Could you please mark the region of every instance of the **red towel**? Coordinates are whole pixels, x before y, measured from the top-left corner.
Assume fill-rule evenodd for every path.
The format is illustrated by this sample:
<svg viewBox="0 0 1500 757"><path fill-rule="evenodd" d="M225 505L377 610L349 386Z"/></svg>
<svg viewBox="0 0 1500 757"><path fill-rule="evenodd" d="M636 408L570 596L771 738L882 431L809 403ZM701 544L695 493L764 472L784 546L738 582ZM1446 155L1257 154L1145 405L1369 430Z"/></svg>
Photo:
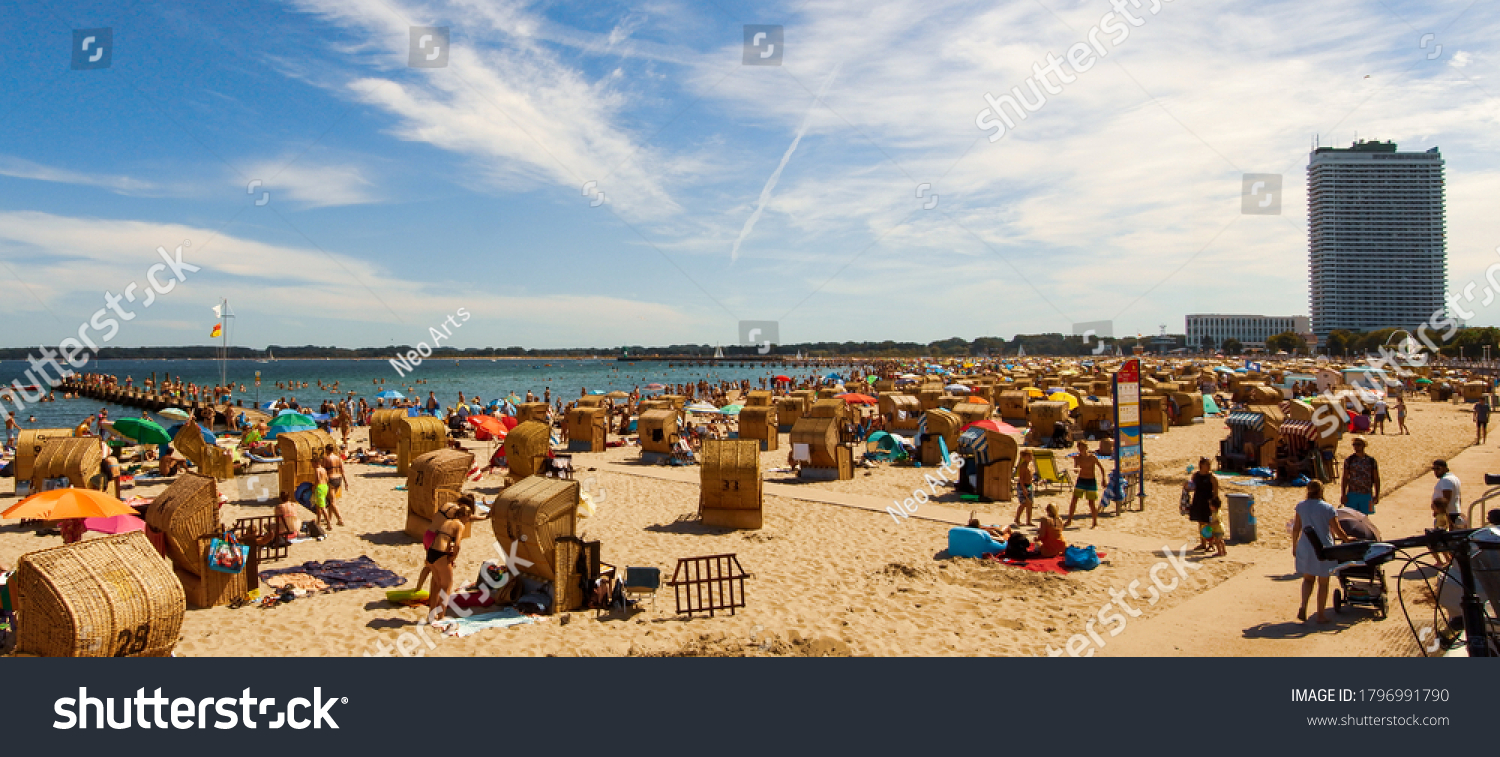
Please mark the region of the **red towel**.
<svg viewBox="0 0 1500 757"><path fill-rule="evenodd" d="M1063 574L1073 572L1063 566L1063 554L1048 558L1033 558L1023 562L1017 562L1005 560L1002 554L991 554L984 556L989 560L1035 572L1053 572ZM1106 557L1107 553L1098 550L1097 555L1102 559Z"/></svg>

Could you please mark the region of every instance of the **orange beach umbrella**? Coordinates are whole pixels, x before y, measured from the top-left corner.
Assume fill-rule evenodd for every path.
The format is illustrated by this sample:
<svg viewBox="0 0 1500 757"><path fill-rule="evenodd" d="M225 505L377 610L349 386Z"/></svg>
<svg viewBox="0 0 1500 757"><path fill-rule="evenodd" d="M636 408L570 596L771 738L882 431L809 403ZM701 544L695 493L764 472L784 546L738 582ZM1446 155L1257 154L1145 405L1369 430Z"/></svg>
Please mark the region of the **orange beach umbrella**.
<svg viewBox="0 0 1500 757"><path fill-rule="evenodd" d="M31 518L49 520L59 520L79 518L102 518L120 515L136 515L136 511L118 499L100 491L68 487L38 493L28 497L0 513L0 517L11 518Z"/></svg>

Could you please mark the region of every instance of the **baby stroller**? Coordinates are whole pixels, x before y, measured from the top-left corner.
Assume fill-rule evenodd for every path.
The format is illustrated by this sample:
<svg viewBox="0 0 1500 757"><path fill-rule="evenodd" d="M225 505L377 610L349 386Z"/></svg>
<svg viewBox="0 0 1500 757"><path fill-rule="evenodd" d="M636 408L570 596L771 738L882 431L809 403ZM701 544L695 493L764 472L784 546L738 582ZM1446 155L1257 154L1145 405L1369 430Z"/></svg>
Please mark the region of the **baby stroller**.
<svg viewBox="0 0 1500 757"><path fill-rule="evenodd" d="M1389 559L1389 553L1368 562L1358 561L1341 564L1334 571L1340 585L1333 593L1333 609L1340 613L1345 605L1370 607L1376 610L1378 620L1388 618L1388 593L1383 563Z"/></svg>

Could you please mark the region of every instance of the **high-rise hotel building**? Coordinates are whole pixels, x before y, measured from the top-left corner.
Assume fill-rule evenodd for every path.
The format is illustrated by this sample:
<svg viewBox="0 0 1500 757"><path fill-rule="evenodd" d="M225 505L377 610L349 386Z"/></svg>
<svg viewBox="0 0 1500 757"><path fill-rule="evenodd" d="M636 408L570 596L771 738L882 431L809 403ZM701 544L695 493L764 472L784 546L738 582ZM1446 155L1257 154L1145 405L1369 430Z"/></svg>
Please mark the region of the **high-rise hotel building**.
<svg viewBox="0 0 1500 757"><path fill-rule="evenodd" d="M1446 262L1443 160L1436 146L1424 152L1399 152L1394 142L1356 142L1349 148L1318 147L1311 155L1307 171L1309 226L1310 300L1312 327L1321 342L1335 328L1361 332L1390 327L1413 329L1445 310Z"/></svg>

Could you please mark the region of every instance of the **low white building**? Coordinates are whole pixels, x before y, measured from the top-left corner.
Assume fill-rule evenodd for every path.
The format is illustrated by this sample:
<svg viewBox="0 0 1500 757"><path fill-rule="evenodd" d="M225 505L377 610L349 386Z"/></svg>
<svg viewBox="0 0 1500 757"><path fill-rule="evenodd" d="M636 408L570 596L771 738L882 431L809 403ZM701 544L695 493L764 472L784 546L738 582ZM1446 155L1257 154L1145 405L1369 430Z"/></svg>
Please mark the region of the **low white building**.
<svg viewBox="0 0 1500 757"><path fill-rule="evenodd" d="M1223 314L1191 314L1186 316L1187 345L1197 351L1205 348L1205 337L1212 339L1212 349L1218 349L1227 339L1238 340L1245 349L1264 349L1266 341L1272 336L1290 331L1299 334L1311 334L1311 319L1306 316L1278 316Z"/></svg>

